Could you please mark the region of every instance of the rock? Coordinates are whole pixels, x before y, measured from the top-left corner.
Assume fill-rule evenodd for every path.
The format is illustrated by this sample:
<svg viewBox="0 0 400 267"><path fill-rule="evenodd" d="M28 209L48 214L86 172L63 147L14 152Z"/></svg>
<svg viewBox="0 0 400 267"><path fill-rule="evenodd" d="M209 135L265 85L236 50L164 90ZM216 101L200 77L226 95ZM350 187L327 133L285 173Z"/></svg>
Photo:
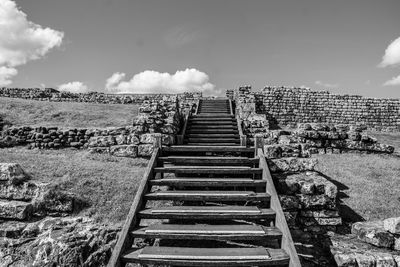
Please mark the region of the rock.
<svg viewBox="0 0 400 267"><path fill-rule="evenodd" d="M94 136L96 137L91 137L88 142L88 146L91 147L108 147L116 144L115 137L113 136Z"/></svg>
<svg viewBox="0 0 400 267"><path fill-rule="evenodd" d="M400 251L400 237L395 237L394 245L393 249L395 250Z"/></svg>
<svg viewBox="0 0 400 267"><path fill-rule="evenodd" d="M305 171L310 171L314 170L315 165L318 163L317 159L311 158L283 158L279 159L275 159L267 160L270 168L271 172L287 172L291 173Z"/></svg>
<svg viewBox="0 0 400 267"><path fill-rule="evenodd" d="M374 253L374 257L376 258L376 267L395 267L397 266L395 261L393 257L390 253Z"/></svg>
<svg viewBox="0 0 400 267"><path fill-rule="evenodd" d="M302 208L307 209L334 209L336 208L336 204L334 200L330 198L325 195L311 195L297 194L297 196L302 207Z"/></svg>
<svg viewBox="0 0 400 267"><path fill-rule="evenodd" d="M72 213L76 209L80 208L80 205L83 205L81 200L76 196L74 194L62 191L54 187L48 187L39 197L34 199L33 206L34 204L34 210L35 214L40 216L47 215L54 215L58 216Z"/></svg>
<svg viewBox="0 0 400 267"><path fill-rule="evenodd" d="M356 255L355 253L351 253L341 254L338 253L334 255L334 258L338 267L355 267L359 266L357 264Z"/></svg>
<svg viewBox="0 0 400 267"><path fill-rule="evenodd" d="M28 202L16 201L6 201L0 200L0 219L7 219L24 220L30 217L32 213L33 209L33 208L32 204Z"/></svg>
<svg viewBox="0 0 400 267"><path fill-rule="evenodd" d="M280 195L278 196L283 210L285 211L290 210L299 210L301 207L299 200L296 196L282 195Z"/></svg>
<svg viewBox="0 0 400 267"><path fill-rule="evenodd" d="M370 221L368 222L358 222L353 224L352 227L351 232L357 236L361 240L370 244L374 245L378 247L391 248L394 246L394 236L390 233L385 230L383 226L383 221Z"/></svg>
<svg viewBox="0 0 400 267"><path fill-rule="evenodd" d="M127 157L136 158L138 155L138 146L136 145L116 145L118 146L114 146L110 147L110 154L115 156L122 157Z"/></svg>
<svg viewBox="0 0 400 267"><path fill-rule="evenodd" d="M31 234L29 239L22 239L23 243L17 239L9 238L5 241L9 244L5 246L0 246L0 266L9 266L4 264L10 264L13 266L38 266L69 266L73 267L84 266L106 266L116 239L116 235L119 229L110 227L110 228L97 224L87 218L76 217L78 218L47 218L37 222L28 224L25 228L36 229Z"/></svg>
<svg viewBox="0 0 400 267"><path fill-rule="evenodd" d="M390 232L394 234L400 234L400 217L394 217L392 218L388 218L384 220L383 221L383 226L385 230Z"/></svg>
<svg viewBox="0 0 400 267"><path fill-rule="evenodd" d="M0 238L18 238L20 237L22 232L26 227L27 224L22 222L8 221L6 222L0 223Z"/></svg>
<svg viewBox="0 0 400 267"><path fill-rule="evenodd" d="M19 184L30 179L30 178L24 171L20 165L16 163L0 163L0 182L4 182L8 184Z"/></svg>
<svg viewBox="0 0 400 267"><path fill-rule="evenodd" d="M154 144L155 140L154 134L142 134L140 137L140 143L149 144Z"/></svg>
<svg viewBox="0 0 400 267"><path fill-rule="evenodd" d="M138 146L138 155L144 157L151 157L152 154L154 150L154 146L151 144L142 144Z"/></svg>
<svg viewBox="0 0 400 267"><path fill-rule="evenodd" d="M31 201L35 196L36 198L39 194L43 186L44 185L33 182L29 182L29 181L24 183L16 185L12 184L10 185L8 184L0 183L0 199L16 200L25 201Z"/></svg>

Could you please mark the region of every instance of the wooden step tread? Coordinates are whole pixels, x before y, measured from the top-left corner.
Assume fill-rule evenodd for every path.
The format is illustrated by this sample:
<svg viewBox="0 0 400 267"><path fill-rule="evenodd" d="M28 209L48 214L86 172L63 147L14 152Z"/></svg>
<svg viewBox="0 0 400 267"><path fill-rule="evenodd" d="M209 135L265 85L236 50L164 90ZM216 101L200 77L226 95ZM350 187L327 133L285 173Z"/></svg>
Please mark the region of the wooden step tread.
<svg viewBox="0 0 400 267"><path fill-rule="evenodd" d="M245 164L250 163L258 163L259 159L258 158L238 157L217 157L197 156L169 156L165 157L159 157L158 159L165 162L179 163L182 162L192 162L196 163L213 161L214 162L221 162L229 164L237 163L241 163Z"/></svg>
<svg viewBox="0 0 400 267"><path fill-rule="evenodd" d="M178 145L174 146L167 147L163 147L163 151L168 152L250 152L248 153L254 152L254 148L247 147L243 146L204 146L198 147L200 146L182 145Z"/></svg>
<svg viewBox="0 0 400 267"><path fill-rule="evenodd" d="M253 187L257 186L261 187L266 185L266 181L261 179L255 180L248 178L162 178L164 179L150 180L150 184L153 185L164 186L162 185L169 186L192 186L211 187L232 186L236 186Z"/></svg>
<svg viewBox="0 0 400 267"><path fill-rule="evenodd" d="M197 224L158 224L142 227L132 232L131 231L132 236L139 238L152 238L175 239L183 239L202 240L206 239L217 240L252 240L268 238L273 239L278 239L282 237L281 231L275 227L267 227L259 225L244 224L234 225L219 225Z"/></svg>
<svg viewBox="0 0 400 267"><path fill-rule="evenodd" d="M289 257L283 249L268 249L260 247L252 248L198 248L153 246L154 247L146 247L129 253L122 256L122 260L125 262L139 263L144 264L160 264L178 266L280 266L278 265L284 266L289 263Z"/></svg>
<svg viewBox="0 0 400 267"><path fill-rule="evenodd" d="M172 191L162 191L145 194L145 198L149 200L168 200L191 201L225 201L258 201L269 202L270 198L269 194L265 193L257 193L250 191L207 191L177 190Z"/></svg>
<svg viewBox="0 0 400 267"><path fill-rule="evenodd" d="M186 144L190 146L222 146L220 145L229 146L237 146L241 143L238 142L234 143L213 143L215 144L209 143L203 143L187 142L183 142Z"/></svg>
<svg viewBox="0 0 400 267"><path fill-rule="evenodd" d="M235 143L240 143L240 139L238 138L215 138L209 137L211 138L186 138L185 137L184 142L189 143L209 143L213 144L220 143L232 143L237 144Z"/></svg>
<svg viewBox="0 0 400 267"><path fill-rule="evenodd" d="M155 167L153 171L160 173L208 173L212 174L223 173L246 174L262 174L262 168L253 168L246 166L168 166L166 167Z"/></svg>
<svg viewBox="0 0 400 267"><path fill-rule="evenodd" d="M275 220L275 212L271 209L259 208L255 206L233 206L227 205L225 206L181 206L161 207L145 209L138 213L139 217L147 219L191 219L189 220L201 219L205 220L210 219L214 220L219 219L246 219L250 220L259 219Z"/></svg>

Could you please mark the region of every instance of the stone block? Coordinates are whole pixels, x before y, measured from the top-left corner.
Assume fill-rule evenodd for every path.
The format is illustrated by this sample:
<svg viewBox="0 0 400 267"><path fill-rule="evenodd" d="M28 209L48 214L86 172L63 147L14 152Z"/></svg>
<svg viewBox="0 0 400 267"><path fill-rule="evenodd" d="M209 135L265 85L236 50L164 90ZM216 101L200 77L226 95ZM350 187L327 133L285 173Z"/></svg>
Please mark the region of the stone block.
<svg viewBox="0 0 400 267"><path fill-rule="evenodd" d="M152 154L154 150L154 146L151 144L142 144L138 146L138 155L144 157L151 157Z"/></svg>
<svg viewBox="0 0 400 267"><path fill-rule="evenodd" d="M8 184L19 184L24 182L30 179L29 175L27 175L20 165L16 163L0 163L0 182L2 182Z"/></svg>
<svg viewBox="0 0 400 267"><path fill-rule="evenodd" d="M285 211L290 210L299 210L301 207L299 200L296 196L282 195L280 195L278 196L283 210Z"/></svg>
<svg viewBox="0 0 400 267"><path fill-rule="evenodd" d="M369 221L367 222L358 222L353 224L352 227L351 232L357 236L361 240L368 243L378 247L391 248L394 246L394 236L390 233L385 230L383 226L383 221Z"/></svg>
<svg viewBox="0 0 400 267"><path fill-rule="evenodd" d="M136 158L138 155L138 146L136 145L117 145L115 146L111 146L110 149L110 154L114 156L121 157L127 157Z"/></svg>
<svg viewBox="0 0 400 267"><path fill-rule="evenodd" d="M330 198L325 195L311 195L297 194L297 196L302 207L302 208L307 209L336 209L336 205L335 200L334 200Z"/></svg>
<svg viewBox="0 0 400 267"><path fill-rule="evenodd" d="M28 202L16 201L6 201L0 200L0 219L9 219L20 220L24 220L30 217L32 213L33 209L33 208L32 204Z"/></svg>
<svg viewBox="0 0 400 267"><path fill-rule="evenodd" d="M394 234L400 234L400 217L394 217L392 218L388 218L384 220L383 221L383 226L385 230L390 232Z"/></svg>

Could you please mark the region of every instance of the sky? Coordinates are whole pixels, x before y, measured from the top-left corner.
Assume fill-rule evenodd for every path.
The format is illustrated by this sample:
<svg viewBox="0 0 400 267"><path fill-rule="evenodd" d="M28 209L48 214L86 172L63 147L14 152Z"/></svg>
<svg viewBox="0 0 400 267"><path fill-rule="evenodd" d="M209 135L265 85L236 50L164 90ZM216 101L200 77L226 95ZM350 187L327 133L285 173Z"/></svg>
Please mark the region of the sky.
<svg viewBox="0 0 400 267"><path fill-rule="evenodd" d="M146 93L160 92L201 91L207 94L223 94L226 89L233 89L243 85L251 85L255 91L267 85L304 86L341 94L356 94L371 97L400 98L400 20L400 0L246 0L67 0L0 0L0 85L11 87L50 87L79 92L92 91Z"/></svg>

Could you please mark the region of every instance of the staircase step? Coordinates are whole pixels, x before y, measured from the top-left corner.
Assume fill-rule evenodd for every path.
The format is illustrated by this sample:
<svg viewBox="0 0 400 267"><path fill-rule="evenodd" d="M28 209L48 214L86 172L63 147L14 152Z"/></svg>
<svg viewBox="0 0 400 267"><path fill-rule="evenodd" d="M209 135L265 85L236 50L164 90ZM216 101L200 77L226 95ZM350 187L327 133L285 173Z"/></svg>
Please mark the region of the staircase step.
<svg viewBox="0 0 400 267"><path fill-rule="evenodd" d="M189 123L191 125L230 125L235 126L237 125L236 121L220 121L216 120L210 121L199 121L201 120L196 121L190 120Z"/></svg>
<svg viewBox="0 0 400 267"><path fill-rule="evenodd" d="M188 133L186 136L186 137L191 138L232 138L239 139L239 135L237 134L219 134L221 133L215 134L209 134L211 133L203 134L196 134Z"/></svg>
<svg viewBox="0 0 400 267"><path fill-rule="evenodd" d="M241 143L238 142L234 143L213 143L215 144L211 143L197 143L191 142L187 142L184 144L191 146L222 146L220 145L227 146L237 146Z"/></svg>
<svg viewBox="0 0 400 267"><path fill-rule="evenodd" d="M276 227L268 227L257 225L246 224L232 225L227 225L189 224L159 224L155 225L151 225L146 227L142 227L132 232L131 235L136 238L151 238L174 239L197 240L251 240L276 239L280 240L282 236L282 232Z"/></svg>
<svg viewBox="0 0 400 267"><path fill-rule="evenodd" d="M169 166L165 167L155 167L154 170L157 173L180 173L203 174L228 174L232 173L236 175L239 174L262 174L262 168L239 167L237 166L233 167L225 166L174 166L170 167Z"/></svg>
<svg viewBox="0 0 400 267"><path fill-rule="evenodd" d="M191 117L190 120L193 121L230 121L235 122L236 120L235 118L229 117L221 117L223 118L215 117Z"/></svg>
<svg viewBox="0 0 400 267"><path fill-rule="evenodd" d="M236 125L188 125L188 128L193 130L196 129L200 130L209 129L238 129Z"/></svg>
<svg viewBox="0 0 400 267"><path fill-rule="evenodd" d="M203 187L222 187L226 186L235 187L266 187L266 181L259 179L255 180L250 178L189 178L184 178L178 177L180 178L167 178L152 180L150 180L150 185L165 186L169 186L173 187L178 186L191 187L189 186L198 187L196 186Z"/></svg>
<svg viewBox="0 0 400 267"><path fill-rule="evenodd" d="M124 262L146 264L168 265L177 266L199 266L212 267L219 266L223 267L240 266L287 266L289 263L289 257L283 249L268 249L259 247L253 248L199 248L177 247L166 247L161 246L157 247L146 247L121 256Z"/></svg>
<svg viewBox="0 0 400 267"><path fill-rule="evenodd" d="M239 164L246 165L251 165L256 164L260 161L259 160L258 158L236 157L206 157L180 156L170 156L166 157L159 157L158 159L163 162L173 163L176 164L178 163L183 164L181 163L190 164L194 164L197 166L206 164L209 165L241 165Z"/></svg>
<svg viewBox="0 0 400 267"><path fill-rule="evenodd" d="M264 219L273 221L275 218L275 212L271 209L263 208L259 208L255 206L234 206L227 205L223 206L182 206L160 207L146 209L139 211L138 215L142 218L147 219L171 219L208 220L229 220L238 219L249 220Z"/></svg>
<svg viewBox="0 0 400 267"><path fill-rule="evenodd" d="M195 130L197 129L191 129L193 130L188 129L187 132L189 134L231 134L238 135L239 133L237 129L207 129L201 130L202 129Z"/></svg>
<svg viewBox="0 0 400 267"><path fill-rule="evenodd" d="M181 145L178 145L174 146L167 147L163 147L163 151L171 153L176 152L189 152L187 153L196 152L245 152L249 153L254 152L254 148L247 147L243 146L203 146L197 147L199 146Z"/></svg>
<svg viewBox="0 0 400 267"><path fill-rule="evenodd" d="M184 201L207 201L209 202L213 201L217 202L220 201L224 202L235 201L262 201L265 203L269 203L271 197L266 193L257 193L250 191L185 191L178 190L174 191L164 191L149 193L144 196L149 200L161 200Z"/></svg>
<svg viewBox="0 0 400 267"><path fill-rule="evenodd" d="M212 117L219 118L234 118L234 115L226 114L218 114L208 113L205 113L201 114L197 114L192 116L195 118L214 118Z"/></svg>
<svg viewBox="0 0 400 267"><path fill-rule="evenodd" d="M186 138L183 140L189 143L238 143L241 141L237 138L215 138L209 137L211 138Z"/></svg>

